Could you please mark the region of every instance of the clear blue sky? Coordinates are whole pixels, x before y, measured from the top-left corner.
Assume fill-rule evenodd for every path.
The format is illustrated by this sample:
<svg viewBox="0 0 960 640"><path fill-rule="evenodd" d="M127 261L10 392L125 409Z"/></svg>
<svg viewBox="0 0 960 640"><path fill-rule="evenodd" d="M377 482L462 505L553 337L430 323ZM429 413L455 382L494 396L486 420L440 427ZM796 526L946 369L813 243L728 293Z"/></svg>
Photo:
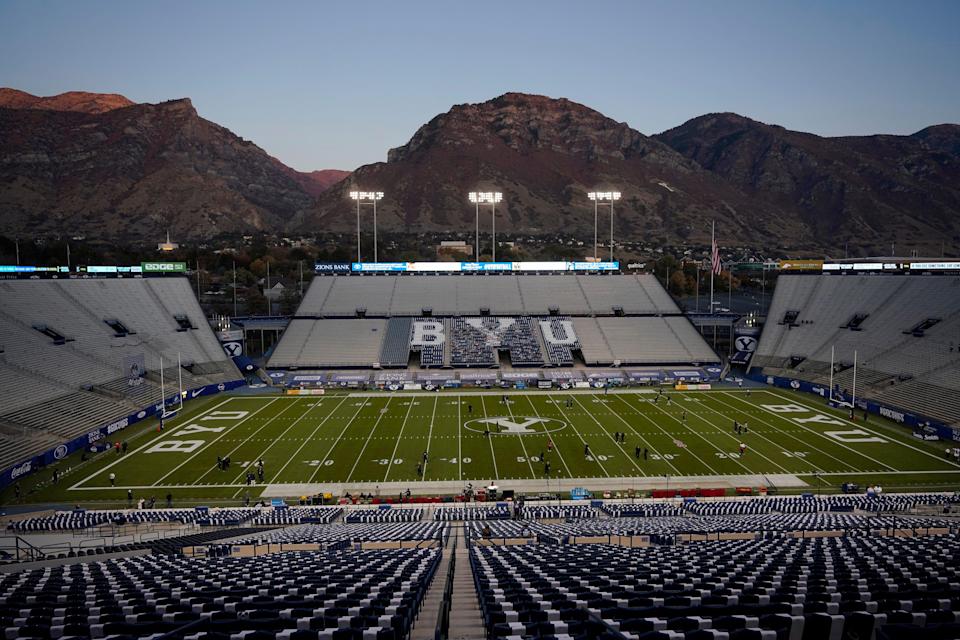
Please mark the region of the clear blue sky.
<svg viewBox="0 0 960 640"><path fill-rule="evenodd" d="M73 90L122 93L136 102L155 102L188 95L202 116L226 126L297 169L344 168L385 160L387 148L405 143L418 127L453 104L482 101L509 91L540 93L583 103L650 135L707 112L732 111L767 122L825 135L913 132L932 123L960 122L960 1L798 1L620 2L514 1L194 2L0 0L0 83L43 96Z"/></svg>

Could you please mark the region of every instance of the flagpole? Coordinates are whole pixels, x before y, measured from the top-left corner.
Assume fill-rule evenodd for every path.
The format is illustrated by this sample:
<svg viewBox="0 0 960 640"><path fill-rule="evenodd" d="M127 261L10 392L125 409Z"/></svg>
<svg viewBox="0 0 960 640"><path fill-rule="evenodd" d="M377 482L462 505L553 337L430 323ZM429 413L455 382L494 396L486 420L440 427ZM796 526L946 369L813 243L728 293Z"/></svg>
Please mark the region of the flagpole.
<svg viewBox="0 0 960 640"><path fill-rule="evenodd" d="M710 303L709 312L712 316L714 312L714 276L715 268L713 262L713 248L715 245L715 221L712 221L711 242L710 289Z"/></svg>

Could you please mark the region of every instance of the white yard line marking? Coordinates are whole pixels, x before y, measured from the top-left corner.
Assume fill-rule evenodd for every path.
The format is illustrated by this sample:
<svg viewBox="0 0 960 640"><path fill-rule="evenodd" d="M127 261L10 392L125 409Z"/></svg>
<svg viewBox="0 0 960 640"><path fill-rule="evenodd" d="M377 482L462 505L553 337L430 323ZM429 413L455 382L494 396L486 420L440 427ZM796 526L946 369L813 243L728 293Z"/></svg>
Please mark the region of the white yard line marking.
<svg viewBox="0 0 960 640"><path fill-rule="evenodd" d="M649 451L658 456L672 468L677 475L684 475L674 464L655 448L636 429L621 416L616 412L612 412L616 417L645 443L648 445ZM649 416L622 397L625 394L612 394L632 411L646 420L666 435L672 438L669 433L664 430ZM700 460L707 468L711 468L704 461ZM699 458L691 451L690 453L699 460Z"/></svg>
<svg viewBox="0 0 960 640"><path fill-rule="evenodd" d="M284 436L297 424L307 416L308 414L319 406L324 406L319 399L311 405L308 401L306 411L292 422L280 435L275 438L272 438L269 445L260 453L257 459L262 459L267 452L278 443L282 441ZM239 482L239 479L246 470L241 470L240 474L237 475L235 482ZM255 460L250 462L255 464Z"/></svg>
<svg viewBox="0 0 960 640"><path fill-rule="evenodd" d="M387 415L392 397L388 397L387 402L381 410L365 441L363 446L356 459L345 481L345 484L349 482L367 447L380 422L381 422L384 416Z"/></svg>
<svg viewBox="0 0 960 640"><path fill-rule="evenodd" d="M554 404L558 409L579 439L583 442L585 447L589 445L576 428L561 406L555 403ZM595 453L591 452L591 456L594 462L598 464L606 477L610 477L609 473L604 466ZM591 413L587 412L594 421L597 422L595 417ZM572 397L574 394L568 394Z"/></svg>
<svg viewBox="0 0 960 640"><path fill-rule="evenodd" d="M870 460L883 467L892 471L896 471L895 468L855 449L838 440L832 439L827 436L793 420L796 425L808 432L818 436L859 456ZM787 400L792 404L800 404L813 412L822 413L821 411L794 401L794 399L783 396L767 391L763 391L781 400ZM767 412L776 415L783 415L767 409L761 405L757 405Z"/></svg>
<svg viewBox="0 0 960 640"><path fill-rule="evenodd" d="M593 414L593 413L586 408L579 400L576 400L577 404L589 415L598 426L615 444L621 452L633 466L645 476L647 475L638 464L616 440L612 434L606 430L606 429ZM612 415L614 412L610 411Z"/></svg>
<svg viewBox="0 0 960 640"><path fill-rule="evenodd" d="M712 426L721 434L737 442L744 442L741 439L725 430L710 420L698 413L684 407L682 409L691 415L698 417ZM763 453L758 449L754 449L757 455L767 460L777 467L785 473L793 473ZM704 403L700 403L700 406L704 406L706 410L716 414L722 417L722 414ZM766 440L779 449L782 446L772 442L768 439L759 434L754 434Z"/></svg>
<svg viewBox="0 0 960 640"><path fill-rule="evenodd" d="M461 431L462 421L461 411L462 407L462 403L461 396L457 395L457 435L458 457L458 478L461 483L463 479L462 470L462 435Z"/></svg>
<svg viewBox="0 0 960 640"><path fill-rule="evenodd" d="M524 456L528 464L532 477L536 478L537 476L525 446L522 435L517 434L517 438L521 445L521 449L523 450ZM508 400L506 404L509 413L512 421L514 416L511 405L511 401Z"/></svg>
<svg viewBox="0 0 960 640"><path fill-rule="evenodd" d="M848 463L833 456L820 448L813 445L808 441L789 434L785 429L766 420L761 417L757 417L761 424L763 424L774 429L781 435L794 441L804 447L809 447L826 456L844 465ZM718 394L711 398L735 411L740 411L737 406L723 401ZM758 433L756 435L778 446L784 446ZM825 470L808 461L809 464L818 472L822 474ZM752 408L758 408L754 404L737 398Z"/></svg>
<svg viewBox="0 0 960 640"><path fill-rule="evenodd" d="M492 436L487 435L486 438L488 442L490 448L491 458L493 463L494 471L494 479L499 481L499 474L496 462L496 457L492 443ZM480 395L481 406L483 410L484 416L486 418L488 418L487 410L486 409L483 395Z"/></svg>
<svg viewBox="0 0 960 640"><path fill-rule="evenodd" d="M554 441L553 448L556 452L567 473L568 477L574 477L560 451L558 444ZM525 396L531 407L538 418L542 416L532 400L530 395ZM552 440L548 432L545 436Z"/></svg>
<svg viewBox="0 0 960 640"><path fill-rule="evenodd" d="M722 450L711 441L697 431L692 429L681 420L668 412L657 403L653 403L654 408L658 410L667 417L673 420L683 427L685 431L694 435L701 439L717 451L728 456L727 458L736 462L749 473L759 475L741 462L739 458L732 457L729 453ZM703 463L711 472L716 474L718 472L714 469L688 447L687 448L691 454Z"/></svg>
<svg viewBox="0 0 960 640"><path fill-rule="evenodd" d="M249 435L245 440L252 440L252 437L264 429L275 421L289 409L295 407L296 403L282 409L275 415L270 418L262 425ZM213 471L217 466L214 464L197 478L195 484L204 484L200 481ZM224 457L229 457L246 444L246 441L240 441L242 442L228 452ZM246 470L242 470L237 476L237 481ZM304 413L297 420L303 417ZM308 407L308 411L313 407Z"/></svg>
<svg viewBox="0 0 960 640"><path fill-rule="evenodd" d="M115 465L125 460L128 456L138 452L145 448L156 444L157 440L152 440L145 443L136 449L132 450L129 455L123 455L113 462L98 470L89 476L81 480L69 488L68 490L78 489L83 484L106 471ZM235 398L227 398L203 412L189 418L189 420L194 420L199 419L213 411L228 403ZM171 433L181 426L179 424L175 427L170 427L169 432ZM188 421L185 417L182 421Z"/></svg>
<svg viewBox="0 0 960 640"><path fill-rule="evenodd" d="M326 415L297 449L280 468L275 475L275 478L279 479L283 471L295 460L302 450L316 434L320 429L331 417L335 413L339 410L341 406L350 396L345 395L332 411Z"/></svg>
<svg viewBox="0 0 960 640"><path fill-rule="evenodd" d="M364 398L357 410L347 423L327 452L324 457L317 466L317 467L312 473L306 484L313 483L315 476L319 470L323 468L324 464L329 458L330 455L342 438L344 433L348 430L358 415L367 405L368 398Z"/></svg>
<svg viewBox="0 0 960 640"><path fill-rule="evenodd" d="M395 441L395 446L388 464L388 468L384 476L383 482L386 482L393 464L402 436L406 424L415 401L412 397L409 400L408 407L403 420L400 431ZM425 475L425 464L423 470Z"/></svg>
<svg viewBox="0 0 960 640"><path fill-rule="evenodd" d="M429 463L430 455L430 447L432 440L432 435L439 397L438 395L435 399L434 405L432 409L427 444L427 458L424 462L421 479L426 480L426 475L427 467Z"/></svg>
<svg viewBox="0 0 960 640"><path fill-rule="evenodd" d="M251 413L223 431L219 436L199 447L196 452L190 455L182 462L156 481L154 485L159 486L161 482L190 462L198 455L205 452L211 446L228 434L232 432L240 425L257 415L264 410L271 406L274 402L269 402L264 406L257 410ZM257 431L269 424L284 411L282 411L270 418Z"/></svg>
<svg viewBox="0 0 960 640"><path fill-rule="evenodd" d="M941 462L945 462L960 469L960 464L949 461L942 457L908 443L895 439L888 434L882 433L869 428L864 424L859 424L841 416L831 412L829 415L874 435L887 438L891 441L918 452L933 458ZM827 413L819 409L815 409L809 405L803 402L795 401L796 403L816 411ZM794 401L794 399L767 391L777 397Z"/></svg>

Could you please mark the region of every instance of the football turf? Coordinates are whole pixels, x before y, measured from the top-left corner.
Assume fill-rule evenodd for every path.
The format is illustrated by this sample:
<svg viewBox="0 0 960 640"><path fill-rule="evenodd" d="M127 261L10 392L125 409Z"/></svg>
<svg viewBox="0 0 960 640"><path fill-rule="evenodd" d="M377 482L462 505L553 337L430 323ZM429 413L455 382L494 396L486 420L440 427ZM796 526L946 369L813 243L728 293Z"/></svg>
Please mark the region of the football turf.
<svg viewBox="0 0 960 640"><path fill-rule="evenodd" d="M161 432L151 431L133 440L127 454L106 453L68 473L57 486L46 485L36 498L74 502L124 499L129 488L138 496L229 500L248 495L255 498L269 486L271 495L322 491L325 485L357 486L403 481L417 494L417 482L450 481L450 494L467 481L481 484L495 479L506 489L512 480L546 479L546 461L550 461L550 479L591 478L588 489L602 490L604 483L623 478L647 479L664 488L671 476L703 476L703 487L724 476L797 476L814 491L818 484L834 490L843 482L881 482L887 488L944 490L960 487L960 466L944 456L945 443L920 441L905 428L873 416L852 422L816 397L773 389L668 392L662 397L655 391L524 393L484 393L360 394L317 396L227 396L187 408ZM248 486L246 476L262 458L265 478ZM218 470L217 456L231 458L230 469ZM735 433L734 421L747 424L747 433ZM743 456L737 451L741 442L748 446ZM111 488L109 474L114 473L116 486ZM621 443L613 435L624 433Z"/></svg>

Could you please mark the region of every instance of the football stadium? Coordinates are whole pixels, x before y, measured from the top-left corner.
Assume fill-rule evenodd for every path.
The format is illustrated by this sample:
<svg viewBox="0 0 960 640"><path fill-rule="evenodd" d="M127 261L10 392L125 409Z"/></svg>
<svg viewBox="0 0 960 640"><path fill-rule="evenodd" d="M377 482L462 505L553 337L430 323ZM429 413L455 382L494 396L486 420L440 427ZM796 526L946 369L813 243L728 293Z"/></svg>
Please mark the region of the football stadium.
<svg viewBox="0 0 960 640"><path fill-rule="evenodd" d="M23 637L423 637L864 638L896 624L955 630L959 485L960 281L956 262L784 262L762 326L726 317L727 349L716 349L715 321L731 314L685 314L656 277L608 263L320 263L299 307L290 317L207 318L182 262L80 270L21 268L0 282L3 498L8 518L3 547L7 625ZM244 351L264 325L280 339L256 359ZM252 587L233 579L253 573L273 577ZM916 556L916 574L891 561Z"/></svg>
<svg viewBox="0 0 960 640"><path fill-rule="evenodd" d="M0 0L0 640L960 640L960 0L914 2L598 1L372 2L95 2Z"/></svg>

